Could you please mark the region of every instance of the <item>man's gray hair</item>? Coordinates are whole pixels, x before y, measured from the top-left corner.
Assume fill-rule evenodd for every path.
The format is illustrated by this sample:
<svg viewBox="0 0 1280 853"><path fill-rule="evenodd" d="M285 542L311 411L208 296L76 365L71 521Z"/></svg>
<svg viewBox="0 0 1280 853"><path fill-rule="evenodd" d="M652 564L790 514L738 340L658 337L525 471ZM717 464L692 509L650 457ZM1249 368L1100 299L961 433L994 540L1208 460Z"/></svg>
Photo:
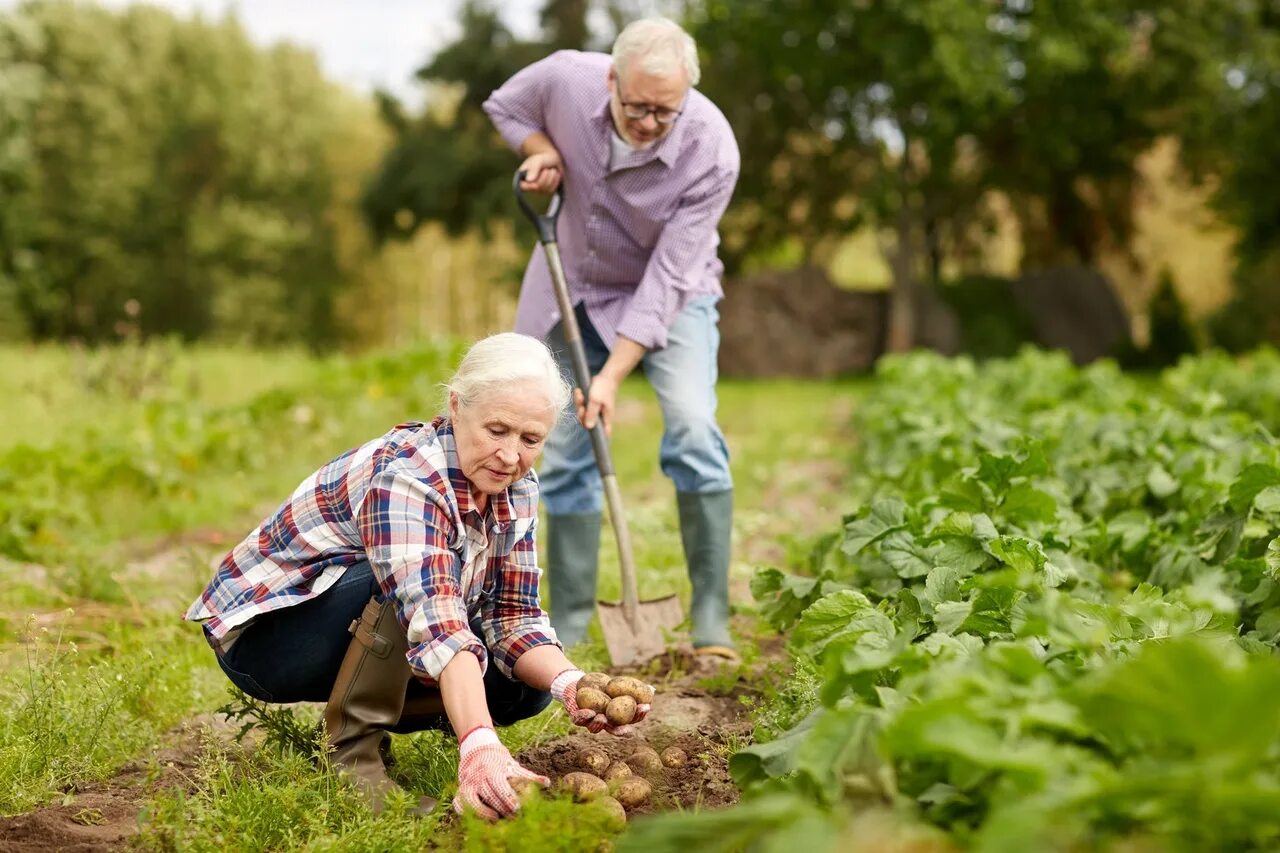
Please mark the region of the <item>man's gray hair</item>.
<svg viewBox="0 0 1280 853"><path fill-rule="evenodd" d="M634 64L647 74L660 77L668 76L683 67L689 86L696 86L700 79L700 68L695 40L675 22L665 17L653 17L635 21L625 27L615 40L612 51L613 63L619 78Z"/></svg>
<svg viewBox="0 0 1280 853"><path fill-rule="evenodd" d="M508 332L493 335L480 340L467 351L454 375L445 385L444 413L448 411L449 396L456 393L461 409L471 405L481 398L510 392L515 386L531 384L544 390L550 408L559 416L567 408L571 395L571 387L561 373L550 350L542 341L527 335Z"/></svg>

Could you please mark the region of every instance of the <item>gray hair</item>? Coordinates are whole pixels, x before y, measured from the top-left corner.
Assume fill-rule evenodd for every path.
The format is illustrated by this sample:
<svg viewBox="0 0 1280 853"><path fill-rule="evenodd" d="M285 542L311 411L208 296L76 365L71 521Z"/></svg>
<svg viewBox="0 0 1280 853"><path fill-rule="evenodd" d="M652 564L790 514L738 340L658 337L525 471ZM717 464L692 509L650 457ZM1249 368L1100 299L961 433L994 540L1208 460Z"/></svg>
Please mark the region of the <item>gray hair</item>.
<svg viewBox="0 0 1280 853"><path fill-rule="evenodd" d="M550 350L542 341L527 335L507 332L493 335L476 342L466 353L452 378L445 385L444 412L448 411L449 396L456 393L460 407L466 407L492 393L502 393L518 383L535 383L544 389L549 406L558 416L568 407L572 389L561 373Z"/></svg>
<svg viewBox="0 0 1280 853"><path fill-rule="evenodd" d="M624 28L615 41L612 50L613 63L618 76L622 76L633 61L637 61L642 72L663 78L670 75L678 68L683 68L690 86L696 86L700 79L700 69L696 44L693 38L676 23L664 16L636 20Z"/></svg>

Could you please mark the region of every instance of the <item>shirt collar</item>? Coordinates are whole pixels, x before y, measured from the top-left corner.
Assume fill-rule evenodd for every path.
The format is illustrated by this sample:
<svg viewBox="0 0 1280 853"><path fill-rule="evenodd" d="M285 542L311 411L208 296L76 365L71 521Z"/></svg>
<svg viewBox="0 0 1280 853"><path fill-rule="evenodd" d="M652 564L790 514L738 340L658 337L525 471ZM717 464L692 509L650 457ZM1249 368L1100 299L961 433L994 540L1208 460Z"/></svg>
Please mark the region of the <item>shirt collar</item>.
<svg viewBox="0 0 1280 853"><path fill-rule="evenodd" d="M478 512L472 493L473 485L462 471L457 451L457 446L452 423L446 418L438 416L433 420L432 425L444 451L449 479L457 502L459 516L464 518L469 514ZM496 495L489 496L488 510L498 530L505 530L512 520L514 515L509 487Z"/></svg>

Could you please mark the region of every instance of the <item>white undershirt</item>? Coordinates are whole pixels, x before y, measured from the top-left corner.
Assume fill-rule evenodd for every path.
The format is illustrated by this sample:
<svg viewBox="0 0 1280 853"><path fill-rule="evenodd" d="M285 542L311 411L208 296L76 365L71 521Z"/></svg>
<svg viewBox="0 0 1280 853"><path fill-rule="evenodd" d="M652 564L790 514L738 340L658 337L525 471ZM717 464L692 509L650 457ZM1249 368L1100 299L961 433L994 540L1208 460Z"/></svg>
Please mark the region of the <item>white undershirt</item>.
<svg viewBox="0 0 1280 853"><path fill-rule="evenodd" d="M617 133L616 129L611 132L610 139L611 145L610 154L609 169L611 170L615 168L627 157L637 149L630 145Z"/></svg>

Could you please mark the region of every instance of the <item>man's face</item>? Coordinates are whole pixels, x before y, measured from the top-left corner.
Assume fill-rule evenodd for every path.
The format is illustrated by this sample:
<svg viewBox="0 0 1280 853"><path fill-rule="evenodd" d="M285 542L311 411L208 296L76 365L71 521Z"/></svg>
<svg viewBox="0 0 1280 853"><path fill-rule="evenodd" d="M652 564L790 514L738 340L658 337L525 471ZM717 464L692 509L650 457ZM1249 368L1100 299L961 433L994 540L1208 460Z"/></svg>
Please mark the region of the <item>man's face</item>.
<svg viewBox="0 0 1280 853"><path fill-rule="evenodd" d="M468 406L460 406L456 396L451 395L449 403L460 467L477 492L491 496L499 494L528 473L540 454L556 416L543 391L533 382L500 395L492 394L482 397Z"/></svg>
<svg viewBox="0 0 1280 853"><path fill-rule="evenodd" d="M686 75L683 70L664 76L651 75L636 67L631 67L621 77L613 67L608 74L611 93L611 114L620 136L631 146L641 149L651 146L671 131L678 112L682 109L689 88ZM658 117L672 119L670 123L659 122ZM642 112L643 116L639 118L630 117Z"/></svg>

